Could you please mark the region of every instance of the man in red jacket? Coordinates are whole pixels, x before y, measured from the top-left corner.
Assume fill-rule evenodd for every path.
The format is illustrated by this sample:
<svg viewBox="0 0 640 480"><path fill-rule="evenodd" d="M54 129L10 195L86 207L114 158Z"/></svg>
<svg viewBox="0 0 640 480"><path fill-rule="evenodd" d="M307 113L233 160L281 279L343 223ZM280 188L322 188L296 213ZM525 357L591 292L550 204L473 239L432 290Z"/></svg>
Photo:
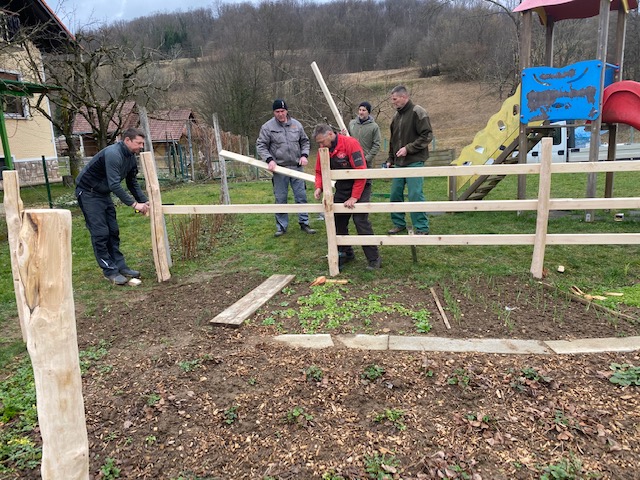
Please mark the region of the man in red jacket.
<svg viewBox="0 0 640 480"><path fill-rule="evenodd" d="M361 146L355 138L335 133L328 124L320 124L315 127L313 137L320 147L324 147L329 149L331 169L367 169L364 153ZM336 180L334 199L334 203L343 202L344 206L350 209L354 209L357 202L369 202L371 194L371 179L358 179L354 180ZM350 217L353 216L353 222L359 235L373 235L373 229L368 217L368 213L357 213L351 214L335 214L336 235L348 235L348 225ZM362 246L363 250L368 262L367 269L373 270L381 268L381 260L377 246ZM319 152L318 153L315 170L315 185L314 198L320 199L322 192L322 176ZM339 265L341 270L345 263L354 259L355 255L352 246L339 246Z"/></svg>

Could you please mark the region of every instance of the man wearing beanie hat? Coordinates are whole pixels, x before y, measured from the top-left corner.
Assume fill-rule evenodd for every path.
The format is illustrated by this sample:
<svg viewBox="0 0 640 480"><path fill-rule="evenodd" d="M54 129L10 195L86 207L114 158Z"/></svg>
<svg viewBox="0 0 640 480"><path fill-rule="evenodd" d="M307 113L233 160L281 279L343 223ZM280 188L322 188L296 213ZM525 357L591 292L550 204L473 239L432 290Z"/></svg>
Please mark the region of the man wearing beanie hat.
<svg viewBox="0 0 640 480"><path fill-rule="evenodd" d="M367 168L373 168L375 158L380 149L381 139L380 128L371 115L371 103L364 101L360 103L358 110L358 116L350 122L348 128L350 135L358 140L364 152L367 165Z"/></svg>
<svg viewBox="0 0 640 480"><path fill-rule="evenodd" d="M277 99L272 103L273 117L262 125L256 144L257 153L268 165L268 169L273 172L277 166L288 168L301 172L308 161L310 142L300 122L289 116L286 102L282 99ZM287 204L289 184L293 192L295 203L307 203L306 185L304 180L280 174L274 172L272 180L273 190L276 204ZM289 217L288 213L277 213L275 217L276 223L275 237L283 235L288 230ZM308 234L316 234L315 230L310 227L308 213L299 213L298 219L301 230Z"/></svg>

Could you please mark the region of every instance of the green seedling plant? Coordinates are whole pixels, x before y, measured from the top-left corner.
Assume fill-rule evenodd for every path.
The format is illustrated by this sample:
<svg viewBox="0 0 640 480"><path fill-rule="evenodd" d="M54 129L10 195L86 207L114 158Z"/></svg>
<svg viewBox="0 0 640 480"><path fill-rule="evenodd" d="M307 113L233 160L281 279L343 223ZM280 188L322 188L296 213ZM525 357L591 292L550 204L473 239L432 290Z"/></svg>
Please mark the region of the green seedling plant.
<svg viewBox="0 0 640 480"><path fill-rule="evenodd" d="M471 381L471 373L464 369L459 368L455 369L452 375L447 378L447 384L452 385L457 385L464 388L468 387Z"/></svg>
<svg viewBox="0 0 640 480"><path fill-rule="evenodd" d="M201 365L201 360L199 359L196 359L192 360L188 360L179 362L178 364L181 370L186 373L193 371Z"/></svg>
<svg viewBox="0 0 640 480"><path fill-rule="evenodd" d="M610 382L620 386L640 386L640 367L636 367L630 364L623 363L625 364L612 363L609 368L615 373L609 378Z"/></svg>
<svg viewBox="0 0 640 480"><path fill-rule="evenodd" d="M149 406L153 406L157 404L161 399L160 395L156 393L152 393L146 396L146 404Z"/></svg>
<svg viewBox="0 0 640 480"><path fill-rule="evenodd" d="M374 453L373 456L365 455L364 460L365 466L365 470L371 479L380 480L392 480L397 472L400 462L396 459L394 455L390 455Z"/></svg>
<svg viewBox="0 0 640 480"><path fill-rule="evenodd" d="M347 480L342 476L337 474L333 471L324 472L321 478L323 480Z"/></svg>
<svg viewBox="0 0 640 480"><path fill-rule="evenodd" d="M305 412L304 408L296 406L286 414L286 422L290 424L301 424L305 425L313 420L313 416Z"/></svg>
<svg viewBox="0 0 640 480"><path fill-rule="evenodd" d="M578 480L584 478L583 473L582 464L580 460L572 456L572 459L562 459L557 463L547 466L542 469L542 475L540 476L540 480Z"/></svg>
<svg viewBox="0 0 640 480"><path fill-rule="evenodd" d="M108 354L108 348L109 344L104 340L100 340L98 344L89 347L85 350L79 351L80 365L81 373L85 374L93 364L95 362L100 360Z"/></svg>
<svg viewBox="0 0 640 480"><path fill-rule="evenodd" d="M491 425L495 423L494 419L489 415L485 414L483 415L476 413L469 413L464 416L465 421L472 427L478 428L482 430L490 429Z"/></svg>
<svg viewBox="0 0 640 480"><path fill-rule="evenodd" d="M238 414L237 412L239 407L237 405L233 405L235 406L230 407L224 411L223 415L224 417L224 422L228 425L230 425L236 422L238 418Z"/></svg>
<svg viewBox="0 0 640 480"><path fill-rule="evenodd" d="M364 379L372 382L380 378L384 375L385 371L384 367L378 365L372 364L365 368L364 372L360 377Z"/></svg>
<svg viewBox="0 0 640 480"><path fill-rule="evenodd" d="M522 392L528 388L535 388L536 385L548 385L552 382L552 378L541 374L534 368L530 367L525 367L520 370L520 375L511 382L510 386L516 390Z"/></svg>
<svg viewBox="0 0 640 480"><path fill-rule="evenodd" d="M121 469L116 466L115 459L107 457L104 464L101 467L100 472L102 475L102 479L107 480L114 480L120 477Z"/></svg>
<svg viewBox="0 0 640 480"><path fill-rule="evenodd" d="M528 367L524 367L526 368L521 369L522 376L527 379L533 381L543 383L549 383L552 381L551 377L545 376L541 374L534 368Z"/></svg>
<svg viewBox="0 0 640 480"><path fill-rule="evenodd" d="M304 371L307 381L310 381L321 382L323 378L323 372L319 367L315 366L312 365Z"/></svg>
<svg viewBox="0 0 640 480"><path fill-rule="evenodd" d="M157 442L157 438L153 435L148 435L150 436L145 437L145 444L148 446L150 446L156 443Z"/></svg>
<svg viewBox="0 0 640 480"><path fill-rule="evenodd" d="M382 413L377 414L374 418L374 422L379 423L386 422L390 422L397 430L402 431L406 430L406 424L404 423L405 413L402 409L384 409L386 410Z"/></svg>

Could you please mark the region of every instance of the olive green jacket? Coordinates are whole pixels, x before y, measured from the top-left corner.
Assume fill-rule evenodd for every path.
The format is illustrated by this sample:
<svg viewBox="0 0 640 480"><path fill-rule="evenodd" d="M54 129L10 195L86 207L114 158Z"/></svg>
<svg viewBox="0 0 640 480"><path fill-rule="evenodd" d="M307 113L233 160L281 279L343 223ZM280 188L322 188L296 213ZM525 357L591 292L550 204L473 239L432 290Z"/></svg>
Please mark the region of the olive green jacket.
<svg viewBox="0 0 640 480"><path fill-rule="evenodd" d="M359 117L351 120L348 128L350 135L358 140L364 152L368 169L373 167L374 160L380 149L381 139L380 128L370 115L368 119L361 123Z"/></svg>
<svg viewBox="0 0 640 480"><path fill-rule="evenodd" d="M391 122L390 129L391 134L388 161L391 165L395 165L401 167L409 165L420 161L425 162L429 156L428 147L433 137L433 133L428 114L424 108L418 105L415 105L409 100L405 106L396 112ZM406 147L407 151L407 156L403 157L396 157L395 154L401 147Z"/></svg>

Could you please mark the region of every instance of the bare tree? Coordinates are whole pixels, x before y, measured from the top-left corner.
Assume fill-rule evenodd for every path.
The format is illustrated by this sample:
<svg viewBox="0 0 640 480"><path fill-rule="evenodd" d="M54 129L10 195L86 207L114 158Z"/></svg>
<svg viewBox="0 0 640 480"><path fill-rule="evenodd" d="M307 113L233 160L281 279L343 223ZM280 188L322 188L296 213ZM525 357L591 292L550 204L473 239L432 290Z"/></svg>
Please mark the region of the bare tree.
<svg viewBox="0 0 640 480"><path fill-rule="evenodd" d="M124 122L123 109L126 102L134 101L146 107L152 100L155 92L166 90L169 86L160 84L157 80L153 70L153 52L146 50L136 54L134 50L112 42L107 35L87 34L81 32L76 35L76 42L71 43L44 57L44 72L39 66L37 54L33 49L28 50L32 70L43 83L47 82L60 86L60 90L51 92L48 96L56 109L56 114L49 114L40 101L33 106L49 119L66 137L72 163L72 175L78 168L77 151L71 135L74 116L79 115L85 118L90 126L100 149L107 146L120 134Z"/></svg>

